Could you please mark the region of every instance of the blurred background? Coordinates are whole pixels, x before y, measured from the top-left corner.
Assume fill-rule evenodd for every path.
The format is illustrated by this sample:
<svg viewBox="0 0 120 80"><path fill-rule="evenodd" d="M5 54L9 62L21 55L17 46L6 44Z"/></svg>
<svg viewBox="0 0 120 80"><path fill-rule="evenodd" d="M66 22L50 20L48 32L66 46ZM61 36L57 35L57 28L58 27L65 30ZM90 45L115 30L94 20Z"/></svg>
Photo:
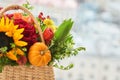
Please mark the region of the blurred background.
<svg viewBox="0 0 120 80"><path fill-rule="evenodd" d="M82 46L86 47L86 51L80 52L77 56L66 59L61 62L64 66L70 63L74 63L74 67L70 70L64 71L66 70L61 70L54 68L55 78L55 80L120 80L120 0L29 0L30 4L34 6L34 10L32 12L36 17L41 11L46 15L50 15L52 19L56 22L56 25L60 24L64 19L72 18L74 21L74 26L72 29L71 33L73 34L76 45L74 46ZM22 4L26 2L25 0L0 0L0 6L4 7L10 4Z"/></svg>

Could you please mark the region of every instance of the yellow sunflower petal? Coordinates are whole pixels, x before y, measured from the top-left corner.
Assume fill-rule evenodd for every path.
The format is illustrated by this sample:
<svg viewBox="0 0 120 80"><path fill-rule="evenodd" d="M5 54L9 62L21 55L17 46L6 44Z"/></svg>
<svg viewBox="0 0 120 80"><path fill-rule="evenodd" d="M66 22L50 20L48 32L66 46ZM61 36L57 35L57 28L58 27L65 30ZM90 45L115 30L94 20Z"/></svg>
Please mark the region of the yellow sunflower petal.
<svg viewBox="0 0 120 80"><path fill-rule="evenodd" d="M9 31L13 31L13 30L15 27L13 20L11 20L9 24Z"/></svg>
<svg viewBox="0 0 120 80"><path fill-rule="evenodd" d="M7 32L9 29L9 23L10 21L7 17L5 23L4 28L4 32Z"/></svg>
<svg viewBox="0 0 120 80"><path fill-rule="evenodd" d="M14 28L13 26L12 32L14 32L19 29L17 29L18 27L18 25L14 25Z"/></svg>
<svg viewBox="0 0 120 80"><path fill-rule="evenodd" d="M5 34L9 37L12 37L16 31L18 27L18 25L14 25L12 22L12 20L8 26L8 32L7 30Z"/></svg>
<svg viewBox="0 0 120 80"><path fill-rule="evenodd" d="M9 26L7 27L9 27L7 32L5 33L8 37L12 37L14 33L13 31L15 26L14 27L13 21L10 21Z"/></svg>
<svg viewBox="0 0 120 80"><path fill-rule="evenodd" d="M9 22L9 19L7 17L6 19L2 18L1 21L1 28L2 32L4 32L8 31L9 25L8 26Z"/></svg>
<svg viewBox="0 0 120 80"><path fill-rule="evenodd" d="M18 29L14 32L20 34L24 31L24 28L20 28L22 29Z"/></svg>
<svg viewBox="0 0 120 80"><path fill-rule="evenodd" d="M9 25L9 20L10 19L6 18L6 25Z"/></svg>
<svg viewBox="0 0 120 80"><path fill-rule="evenodd" d="M1 22L1 26L4 26L5 21L4 17L2 17Z"/></svg>
<svg viewBox="0 0 120 80"><path fill-rule="evenodd" d="M14 33L13 37L14 41L19 40L24 37L23 36L22 34Z"/></svg>
<svg viewBox="0 0 120 80"><path fill-rule="evenodd" d="M3 33L4 27L4 17L2 17L0 21L0 33L2 31Z"/></svg>
<svg viewBox="0 0 120 80"><path fill-rule="evenodd" d="M20 34L25 30L23 29L17 29L14 33L13 37L14 41L17 41L21 39L21 37L22 39L24 35Z"/></svg>
<svg viewBox="0 0 120 80"><path fill-rule="evenodd" d="M16 51L17 54L20 55L24 55L24 53L21 49L17 48Z"/></svg>
<svg viewBox="0 0 120 80"><path fill-rule="evenodd" d="M15 54L14 56L14 51L12 50L10 51L6 54L9 59L17 61L17 58Z"/></svg>
<svg viewBox="0 0 120 80"><path fill-rule="evenodd" d="M20 47L25 46L27 45L27 42L23 41L14 41L17 46L22 46Z"/></svg>
<svg viewBox="0 0 120 80"><path fill-rule="evenodd" d="M13 20L10 20L10 21L9 25L12 26L14 26L14 24ZM10 26L10 28L11 28L11 27Z"/></svg>
<svg viewBox="0 0 120 80"><path fill-rule="evenodd" d="M6 32L5 35L9 36L7 37L12 37L12 33L11 32Z"/></svg>

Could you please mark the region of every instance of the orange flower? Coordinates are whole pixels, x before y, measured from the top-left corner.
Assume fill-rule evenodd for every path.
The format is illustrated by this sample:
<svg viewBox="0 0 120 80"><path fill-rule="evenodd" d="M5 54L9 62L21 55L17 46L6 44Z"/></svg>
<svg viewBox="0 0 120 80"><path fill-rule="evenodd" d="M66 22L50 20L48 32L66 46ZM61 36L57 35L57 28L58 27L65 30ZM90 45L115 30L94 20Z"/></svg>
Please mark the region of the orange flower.
<svg viewBox="0 0 120 80"><path fill-rule="evenodd" d="M27 22L31 24L35 23L34 22L30 16L22 16L22 19Z"/></svg>
<svg viewBox="0 0 120 80"><path fill-rule="evenodd" d="M14 13L13 16L14 19L21 19L22 17L22 13Z"/></svg>

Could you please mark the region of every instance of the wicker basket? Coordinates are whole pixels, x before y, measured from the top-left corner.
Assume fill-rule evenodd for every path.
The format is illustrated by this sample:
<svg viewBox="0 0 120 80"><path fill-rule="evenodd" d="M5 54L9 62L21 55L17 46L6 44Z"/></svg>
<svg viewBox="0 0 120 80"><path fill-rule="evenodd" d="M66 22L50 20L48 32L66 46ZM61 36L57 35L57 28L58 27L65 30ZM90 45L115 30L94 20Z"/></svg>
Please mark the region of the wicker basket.
<svg viewBox="0 0 120 80"><path fill-rule="evenodd" d="M2 73L0 73L0 80L54 80L53 69L52 67L48 67L48 66L41 67L29 66L30 67L26 66L5 66Z"/></svg>
<svg viewBox="0 0 120 80"><path fill-rule="evenodd" d="M49 66L38 67L32 66L5 66L3 70L2 69L2 73L0 73L0 80L55 80L54 78L54 74L53 67ZM11 5L5 8L0 11L0 17L3 16L4 13L10 10L17 10L19 9L23 11L31 16L33 20L36 25L36 26L38 29L40 37L43 43L44 41L42 34L42 31L40 27L39 26L39 25L34 17L31 13L32 12L30 12L25 8L21 6L17 5Z"/></svg>

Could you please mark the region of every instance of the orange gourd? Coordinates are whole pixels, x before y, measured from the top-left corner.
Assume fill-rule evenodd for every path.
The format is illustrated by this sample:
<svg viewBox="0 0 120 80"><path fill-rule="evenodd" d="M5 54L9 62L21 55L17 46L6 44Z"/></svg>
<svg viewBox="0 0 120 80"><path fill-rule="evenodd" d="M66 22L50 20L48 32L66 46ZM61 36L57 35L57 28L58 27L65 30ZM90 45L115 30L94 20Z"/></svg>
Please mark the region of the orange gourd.
<svg viewBox="0 0 120 80"><path fill-rule="evenodd" d="M28 57L30 63L35 66L44 66L48 64L48 63L51 59L51 54L49 49L48 51L48 47L43 43L41 42L37 42L35 43L31 46L29 50Z"/></svg>

